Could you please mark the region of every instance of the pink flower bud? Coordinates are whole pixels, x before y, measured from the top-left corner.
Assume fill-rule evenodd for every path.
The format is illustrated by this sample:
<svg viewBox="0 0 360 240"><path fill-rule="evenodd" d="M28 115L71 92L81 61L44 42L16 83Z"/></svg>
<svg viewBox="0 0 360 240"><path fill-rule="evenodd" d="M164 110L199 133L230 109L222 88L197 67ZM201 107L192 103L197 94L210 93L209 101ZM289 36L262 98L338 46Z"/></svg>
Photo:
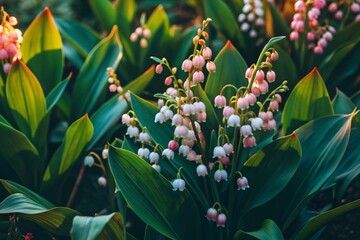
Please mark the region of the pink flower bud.
<svg viewBox="0 0 360 240"><path fill-rule="evenodd" d="M169 149L173 151L177 151L179 147L179 143L177 141L173 140L171 140L170 142L169 140L168 147Z"/></svg>
<svg viewBox="0 0 360 240"><path fill-rule="evenodd" d="M118 87L114 84L110 84L112 85L109 85L109 91L112 92L116 92L117 88Z"/></svg>
<svg viewBox="0 0 360 240"><path fill-rule="evenodd" d="M303 12L307 9L306 8L304 1L300 0L296 2L294 6L295 10L296 11Z"/></svg>
<svg viewBox="0 0 360 240"><path fill-rule="evenodd" d="M226 143L223 145L223 149L225 150L226 155L229 155L233 153L234 152L233 149L233 145L230 143Z"/></svg>
<svg viewBox="0 0 360 240"><path fill-rule="evenodd" d="M169 76L165 78L164 83L166 86L170 86L171 85L173 81L172 77Z"/></svg>
<svg viewBox="0 0 360 240"><path fill-rule="evenodd" d="M183 124L183 119L181 115L179 114L175 114L172 119L172 125L179 126Z"/></svg>
<svg viewBox="0 0 360 240"><path fill-rule="evenodd" d="M314 49L314 53L320 55L323 53L323 48L320 46L316 46Z"/></svg>
<svg viewBox="0 0 360 240"><path fill-rule="evenodd" d="M269 129L276 129L276 121L273 119L269 121L268 122Z"/></svg>
<svg viewBox="0 0 360 240"><path fill-rule="evenodd" d="M256 97L260 96L261 92L259 87L254 85L253 85L251 89L251 91Z"/></svg>
<svg viewBox="0 0 360 240"><path fill-rule="evenodd" d="M182 66L182 70L186 72L190 72L192 68L193 64L191 60L187 59L183 61Z"/></svg>
<svg viewBox="0 0 360 240"><path fill-rule="evenodd" d="M315 27L319 26L319 24L318 20L314 19L311 19L308 23L309 26L311 27Z"/></svg>
<svg viewBox="0 0 360 240"><path fill-rule="evenodd" d="M245 148L250 147L256 146L256 140L254 136L251 135L243 139L243 145Z"/></svg>
<svg viewBox="0 0 360 240"><path fill-rule="evenodd" d="M331 32L328 31L323 34L323 38L327 40L327 41L331 41L333 38L333 36Z"/></svg>
<svg viewBox="0 0 360 240"><path fill-rule="evenodd" d="M233 113L234 115L235 109L233 107L227 106L225 107L224 107L223 111L223 115L227 120Z"/></svg>
<svg viewBox="0 0 360 240"><path fill-rule="evenodd" d="M327 41L323 38L322 38L318 40L317 45L323 47L321 48L325 48L327 45Z"/></svg>
<svg viewBox="0 0 360 240"><path fill-rule="evenodd" d="M248 22L252 23L255 19L256 18L255 14L251 12L251 13L248 14L247 17Z"/></svg>
<svg viewBox="0 0 360 240"><path fill-rule="evenodd" d="M181 126L177 126L175 129L174 133L175 137L180 137L184 138L186 137L188 132L188 128L182 125Z"/></svg>
<svg viewBox="0 0 360 240"><path fill-rule="evenodd" d="M205 60L210 60L212 56L212 51L209 47L205 47L202 52L202 56L203 56Z"/></svg>
<svg viewBox="0 0 360 240"><path fill-rule="evenodd" d="M259 114L259 118L263 120L263 121L267 121L268 120L268 116L266 112L260 112Z"/></svg>
<svg viewBox="0 0 360 240"><path fill-rule="evenodd" d="M303 32L304 30L304 21L299 21L295 22L295 23L293 27L294 30L298 32Z"/></svg>
<svg viewBox="0 0 360 240"><path fill-rule="evenodd" d="M186 157L187 160L192 161L198 162L201 156L202 155L197 155L195 151L194 150L190 150L190 151Z"/></svg>
<svg viewBox="0 0 360 240"><path fill-rule="evenodd" d="M313 41L315 38L315 33L310 31L310 32L307 33L307 40L309 41Z"/></svg>
<svg viewBox="0 0 360 240"><path fill-rule="evenodd" d="M276 75L274 71L271 70L267 72L266 77L269 83L271 83L275 81L276 77Z"/></svg>
<svg viewBox="0 0 360 240"><path fill-rule="evenodd" d="M335 12L337 9L338 8L337 3L333 2L329 5L328 9L330 13L331 12Z"/></svg>
<svg viewBox="0 0 360 240"><path fill-rule="evenodd" d="M216 220L216 223L217 227L223 227L224 229L225 225L227 218L226 220L226 215L222 213L221 213L217 216Z"/></svg>
<svg viewBox="0 0 360 240"><path fill-rule="evenodd" d="M14 26L18 24L18 22L16 18L17 17L11 16L10 15L9 20L10 25Z"/></svg>
<svg viewBox="0 0 360 240"><path fill-rule="evenodd" d="M263 81L263 82L259 84L259 87L261 94L266 94L268 91L268 85L267 81Z"/></svg>
<svg viewBox="0 0 360 240"><path fill-rule="evenodd" d="M219 96L216 96L214 102L214 106L218 108L222 108L222 107L226 106L226 100L225 96L221 95L217 95Z"/></svg>
<svg viewBox="0 0 360 240"><path fill-rule="evenodd" d="M280 103L282 102L282 98L280 94L276 94L274 95L277 102Z"/></svg>
<svg viewBox="0 0 360 240"><path fill-rule="evenodd" d="M193 75L193 78L192 79L194 83L200 83L204 82L205 77L202 71L195 71Z"/></svg>
<svg viewBox="0 0 360 240"><path fill-rule="evenodd" d="M0 49L0 59L2 60L10 58L9 57L9 56L8 52L4 49Z"/></svg>
<svg viewBox="0 0 360 240"><path fill-rule="evenodd" d="M217 210L213 208L209 208L207 211L206 217L210 222L210 220L214 222L216 221L218 214Z"/></svg>
<svg viewBox="0 0 360 240"><path fill-rule="evenodd" d="M120 86L119 85L116 89L117 92L121 94L123 93L123 88Z"/></svg>
<svg viewBox="0 0 360 240"><path fill-rule="evenodd" d="M236 182L238 187L237 191L238 190L246 190L244 189L249 188L248 181L246 177L244 177L240 178L242 177L238 178Z"/></svg>
<svg viewBox="0 0 360 240"><path fill-rule="evenodd" d="M14 43L10 43L7 47L6 49L9 56L9 58L13 59L12 58L17 54L18 49L16 45Z"/></svg>
<svg viewBox="0 0 360 240"><path fill-rule="evenodd" d="M214 176L214 180L218 182L220 182L222 180L227 181L228 175L226 171L227 170L221 169L219 169L215 171Z"/></svg>
<svg viewBox="0 0 360 240"><path fill-rule="evenodd" d="M266 112L267 116L267 121L271 121L269 120L273 119L273 113L270 111L268 111Z"/></svg>
<svg viewBox="0 0 360 240"><path fill-rule="evenodd" d="M226 157L221 157L219 160L221 163L222 164L226 166L227 165L231 162L230 161L229 157L225 156Z"/></svg>
<svg viewBox="0 0 360 240"><path fill-rule="evenodd" d="M198 102L196 102L193 104L195 108L195 112L204 112L206 111L206 107L204 103L200 101Z"/></svg>
<svg viewBox="0 0 360 240"><path fill-rule="evenodd" d="M250 93L249 93L245 95L245 97L247 100L249 104L250 105L252 106L256 103L257 99L255 95L256 94Z"/></svg>
<svg viewBox="0 0 360 240"><path fill-rule="evenodd" d="M157 74L161 74L163 71L163 66L160 64L158 64L155 69L155 71Z"/></svg>
<svg viewBox="0 0 360 240"><path fill-rule="evenodd" d="M207 71L210 72L215 72L216 70L216 66L214 62L210 61L206 64Z"/></svg>
<svg viewBox="0 0 360 240"><path fill-rule="evenodd" d="M245 77L249 79L251 78L253 72L253 68L247 68L246 72L245 73Z"/></svg>
<svg viewBox="0 0 360 240"><path fill-rule="evenodd" d="M122 123L127 125L128 127L131 123L131 117L127 114L123 114L122 117Z"/></svg>
<svg viewBox="0 0 360 240"><path fill-rule="evenodd" d="M317 8L321 9L325 7L326 5L326 1L324 0L314 0L313 5Z"/></svg>
<svg viewBox="0 0 360 240"><path fill-rule="evenodd" d="M303 18L302 14L298 13L294 14L293 19L293 21L296 21L294 22L298 21L302 21L303 19Z"/></svg>
<svg viewBox="0 0 360 240"><path fill-rule="evenodd" d="M193 38L192 42L193 40L193 44L197 44L199 41L199 36L197 35Z"/></svg>
<svg viewBox="0 0 360 240"><path fill-rule="evenodd" d="M343 12L340 10L338 10L335 14L334 16L336 20L337 18L338 20L343 18Z"/></svg>
<svg viewBox="0 0 360 240"><path fill-rule="evenodd" d="M204 57L200 55L196 55L193 59L192 62L194 67L198 69L200 69L205 65L205 61Z"/></svg>
<svg viewBox="0 0 360 240"><path fill-rule="evenodd" d="M136 34L135 32L131 34L130 37L130 41L132 42L136 42L138 38L138 34Z"/></svg>
<svg viewBox="0 0 360 240"><path fill-rule="evenodd" d="M135 33L139 35L142 35L143 33L143 28L142 27L138 27L135 29Z"/></svg>
<svg viewBox="0 0 360 240"><path fill-rule="evenodd" d="M140 44L141 48L146 48L148 45L148 41L144 38L143 37L140 41Z"/></svg>
<svg viewBox="0 0 360 240"><path fill-rule="evenodd" d="M269 105L270 109L273 111L278 111L279 107L279 105L277 101L271 101Z"/></svg>
<svg viewBox="0 0 360 240"><path fill-rule="evenodd" d="M265 76L264 71L262 70L258 70L256 73L255 77L255 81L257 81L259 83L263 81Z"/></svg>
<svg viewBox="0 0 360 240"><path fill-rule="evenodd" d="M196 114L196 119L200 122L206 122L207 115L206 112L199 112L197 113Z"/></svg>
<svg viewBox="0 0 360 240"><path fill-rule="evenodd" d="M150 38L151 37L151 33L150 29L147 29L147 28L143 30L143 36L146 38Z"/></svg>
<svg viewBox="0 0 360 240"><path fill-rule="evenodd" d="M317 19L320 14L320 10L318 8L315 7L311 8L308 12L308 16L310 20Z"/></svg>
<svg viewBox="0 0 360 240"><path fill-rule="evenodd" d="M244 97L245 98L239 98L237 102L237 108L241 110L244 110L249 108L249 104L248 100Z"/></svg>
<svg viewBox="0 0 360 240"><path fill-rule="evenodd" d="M299 39L299 33L296 31L292 31L290 34L290 39L291 41L295 41Z"/></svg>
<svg viewBox="0 0 360 240"><path fill-rule="evenodd" d="M357 13L360 11L360 7L359 3L354 2L352 3L350 8L352 12Z"/></svg>

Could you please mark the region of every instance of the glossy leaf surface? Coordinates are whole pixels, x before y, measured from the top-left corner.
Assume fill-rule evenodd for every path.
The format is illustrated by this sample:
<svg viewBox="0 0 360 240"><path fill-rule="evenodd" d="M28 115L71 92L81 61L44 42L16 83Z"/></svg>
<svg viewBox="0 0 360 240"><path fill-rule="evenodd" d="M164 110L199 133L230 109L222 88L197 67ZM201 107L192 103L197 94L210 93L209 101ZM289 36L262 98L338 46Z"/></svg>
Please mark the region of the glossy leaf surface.
<svg viewBox="0 0 360 240"><path fill-rule="evenodd" d="M262 226L258 231L248 232L246 232L241 230L237 231L234 237L234 240L258 239L261 240L284 240L284 238L281 231L274 221L270 220L272 219L265 219Z"/></svg>

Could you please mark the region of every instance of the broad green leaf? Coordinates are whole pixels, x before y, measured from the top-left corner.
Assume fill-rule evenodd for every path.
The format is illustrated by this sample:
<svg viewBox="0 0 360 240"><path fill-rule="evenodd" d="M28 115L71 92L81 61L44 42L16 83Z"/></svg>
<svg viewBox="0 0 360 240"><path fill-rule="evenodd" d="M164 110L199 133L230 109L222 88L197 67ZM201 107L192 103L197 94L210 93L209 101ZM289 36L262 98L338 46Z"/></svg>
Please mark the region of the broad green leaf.
<svg viewBox="0 0 360 240"><path fill-rule="evenodd" d="M129 107L125 99L119 102L119 95L116 95L109 100L98 109L90 118L93 124L94 128L94 132L93 137L89 143L87 149L91 149L102 136L117 122ZM124 87L124 92L130 90L136 94L140 94L146 87L150 82L154 75L154 66L152 66L140 76L134 80Z"/></svg>
<svg viewBox="0 0 360 240"><path fill-rule="evenodd" d="M75 240L79 239L84 240L96 240L119 239L125 239L125 234L124 229L125 227L124 222L120 214L117 212L109 215L98 216L94 217L76 216L74 217L73 222L71 229L71 238Z"/></svg>
<svg viewBox="0 0 360 240"><path fill-rule="evenodd" d="M9 106L12 110L13 116L20 130L24 132L28 137L34 137L37 128L40 122L45 115L46 111L46 102L44 94L40 85L34 74L30 70L24 63L19 60L16 60L13 65L9 73L6 85L6 94Z"/></svg>
<svg viewBox="0 0 360 240"><path fill-rule="evenodd" d="M135 154L126 150L111 147L109 151L109 159L110 167L118 187L131 208L143 221L167 237L175 239L201 239L200 215L196 205L192 197L186 189L182 192L172 190L172 184L142 159Z"/></svg>
<svg viewBox="0 0 360 240"><path fill-rule="evenodd" d="M356 107L354 103L352 102L350 98L346 96L343 92L338 89L337 88L337 92L332 102L332 105L336 114L348 114L352 112L353 112Z"/></svg>
<svg viewBox="0 0 360 240"><path fill-rule="evenodd" d="M344 185L344 179L347 183L346 179L351 179L349 183L360 173L360 148L359 150L360 142L360 132L356 129L352 129L350 133L350 137L348 145L343 157L343 158L339 164L336 169L327 181L323 188L325 189L330 187L339 182L340 186Z"/></svg>
<svg viewBox="0 0 360 240"><path fill-rule="evenodd" d="M243 86L247 86L248 81L245 77L245 72L247 68L247 64L240 54L232 44L229 40L216 57L214 61L216 65L216 72L209 74L205 87L205 92L212 103L213 103L215 97L220 94L221 88L227 84L231 84L237 87ZM235 94L235 90L231 88L227 88L222 94L228 99Z"/></svg>
<svg viewBox="0 0 360 240"><path fill-rule="evenodd" d="M49 93L46 97L46 105L47 111L51 110L56 104L61 97L65 90L67 86L72 75L73 74L69 74L69 76L64 80L58 83Z"/></svg>
<svg viewBox="0 0 360 240"><path fill-rule="evenodd" d="M37 150L25 135L21 132L15 129L8 125L1 122L0 125L0 157L1 161L6 161L16 173L18 177L24 185L28 186L33 188L37 183L39 164L39 154Z"/></svg>
<svg viewBox="0 0 360 240"><path fill-rule="evenodd" d="M93 12L97 18L103 26L107 31L110 31L113 26L116 22L116 13L115 9L110 1L106 0L89 0L90 7L91 7Z"/></svg>
<svg viewBox="0 0 360 240"><path fill-rule="evenodd" d="M45 8L36 18L28 28L25 33L21 47L22 57L23 60L28 66L39 80L43 89L46 94L50 92L53 87L61 80L63 68L62 39L49 9Z"/></svg>
<svg viewBox="0 0 360 240"><path fill-rule="evenodd" d="M301 230L298 234L295 239L298 240L304 240L308 239L319 230L334 219L340 216L360 207L360 199L354 201L326 212L322 213L317 216L312 218Z"/></svg>
<svg viewBox="0 0 360 240"><path fill-rule="evenodd" d="M247 232L240 230L237 231L234 237L234 240L258 239L261 240L284 240L283 234L275 222L270 219L265 219L262 226L258 231L248 232Z"/></svg>
<svg viewBox="0 0 360 240"><path fill-rule="evenodd" d="M18 213L17 215L27 220L34 222L50 232L57 235L68 236L70 232L70 230L72 223L72 219L77 215L81 215L78 212L69 208L62 207L48 208L30 199L24 195L19 193L9 195L4 201L0 203L0 214Z"/></svg>
<svg viewBox="0 0 360 240"><path fill-rule="evenodd" d="M286 103L284 108L282 120L283 124L283 130L285 134L288 134L295 130L298 127L306 123L311 120L315 119L322 116L331 115L334 113L329 97L326 87L319 73L315 67L311 72L300 81L293 90L288 99Z"/></svg>
<svg viewBox="0 0 360 240"><path fill-rule="evenodd" d="M336 169L341 160L348 145L349 138L350 134L352 115L336 115L332 116L326 116L310 122L299 128L295 132L300 140L301 146L307 151L303 151L302 160L296 173L286 187L278 197L274 199L281 207L282 211L278 215L281 219L281 225L284 224L284 229L288 226L299 212L302 207L309 201L311 196L319 190Z"/></svg>
<svg viewBox="0 0 360 240"><path fill-rule="evenodd" d="M86 59L80 71L75 83L73 91L73 106L72 110L73 116L78 117L86 113L90 112L99 105L99 100L102 100L107 90L108 84L106 80L108 77L106 72L108 67L116 69L122 56L122 48L118 34L117 27L114 27L111 33L94 47Z"/></svg>
<svg viewBox="0 0 360 240"><path fill-rule="evenodd" d="M93 133L93 127L91 122L87 114L86 115L74 122L68 129L65 136L64 140L51 159L43 177L43 183L42 188L43 192L49 194L49 190L57 186L60 182L60 180L64 180L64 178L68 172L75 163L84 149L84 148L91 138Z"/></svg>
<svg viewBox="0 0 360 240"><path fill-rule="evenodd" d="M52 208L55 206L54 205L41 196L25 187L19 184L8 180L0 179L0 182L8 192L10 194L20 193L24 195L27 198L37 203L38 203L46 208Z"/></svg>
<svg viewBox="0 0 360 240"><path fill-rule="evenodd" d="M239 219L238 228L242 228L242 222L248 224L252 221L260 222L263 220L261 215L252 217L250 220L248 216L252 215L251 210L269 201L282 191L290 180L294 175L299 165L302 153L301 146L299 140L295 134L294 134L277 139L254 154L246 161L242 170L241 171L244 176L248 178L250 189L243 191L238 190L236 194L235 203L235 209L238 209L235 214L241 213L241 219L238 215L234 215L235 219Z"/></svg>
<svg viewBox="0 0 360 240"><path fill-rule="evenodd" d="M231 41L241 48L246 50L246 44L243 37L235 18L233 14L227 5L223 1L219 0L203 0L204 9L206 17L210 18L214 21L212 23L219 32L224 35L225 39Z"/></svg>
<svg viewBox="0 0 360 240"><path fill-rule="evenodd" d="M55 18L55 22L63 38L75 48L81 55L81 56L85 58L93 48L101 39L99 35L90 28L85 25L78 22L73 19Z"/></svg>

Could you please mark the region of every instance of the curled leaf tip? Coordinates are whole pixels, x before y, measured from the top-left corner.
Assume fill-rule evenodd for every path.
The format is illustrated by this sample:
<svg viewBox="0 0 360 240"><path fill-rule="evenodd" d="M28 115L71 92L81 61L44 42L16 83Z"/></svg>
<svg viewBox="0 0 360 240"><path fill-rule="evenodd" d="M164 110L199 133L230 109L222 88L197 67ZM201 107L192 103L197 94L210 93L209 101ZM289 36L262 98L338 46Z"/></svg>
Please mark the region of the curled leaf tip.
<svg viewBox="0 0 360 240"><path fill-rule="evenodd" d="M86 119L90 118L89 117L87 112L83 117Z"/></svg>

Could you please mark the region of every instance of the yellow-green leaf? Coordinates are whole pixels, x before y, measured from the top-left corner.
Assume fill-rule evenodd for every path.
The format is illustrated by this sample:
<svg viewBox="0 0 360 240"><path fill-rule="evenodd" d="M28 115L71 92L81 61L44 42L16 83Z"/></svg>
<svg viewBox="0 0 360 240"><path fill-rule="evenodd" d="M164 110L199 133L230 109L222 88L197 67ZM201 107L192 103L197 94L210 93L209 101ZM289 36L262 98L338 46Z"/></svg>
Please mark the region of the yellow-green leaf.
<svg viewBox="0 0 360 240"><path fill-rule="evenodd" d="M23 131L29 138L33 137L40 122L45 115L46 111L46 103L44 94L42 89L36 77L26 65L20 60L16 60L13 64L9 73L6 85L6 94L9 106L12 110L13 116L21 131Z"/></svg>
<svg viewBox="0 0 360 240"><path fill-rule="evenodd" d="M45 93L50 92L53 87L61 80L63 68L62 39L49 9L45 8L35 19L24 34L23 41L21 47L22 56L23 60L37 77L38 78Z"/></svg>

